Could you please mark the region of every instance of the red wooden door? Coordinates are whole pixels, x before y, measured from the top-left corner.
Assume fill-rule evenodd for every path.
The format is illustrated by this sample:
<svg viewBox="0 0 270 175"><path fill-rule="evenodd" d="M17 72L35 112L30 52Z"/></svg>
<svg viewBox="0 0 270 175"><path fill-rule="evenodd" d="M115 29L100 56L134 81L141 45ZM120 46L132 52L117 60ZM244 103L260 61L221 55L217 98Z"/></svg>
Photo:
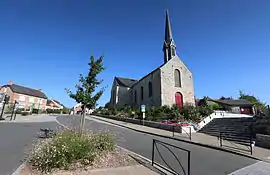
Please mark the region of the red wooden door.
<svg viewBox="0 0 270 175"><path fill-rule="evenodd" d="M175 95L175 102L181 109L183 106L183 97L181 93L177 92Z"/></svg>

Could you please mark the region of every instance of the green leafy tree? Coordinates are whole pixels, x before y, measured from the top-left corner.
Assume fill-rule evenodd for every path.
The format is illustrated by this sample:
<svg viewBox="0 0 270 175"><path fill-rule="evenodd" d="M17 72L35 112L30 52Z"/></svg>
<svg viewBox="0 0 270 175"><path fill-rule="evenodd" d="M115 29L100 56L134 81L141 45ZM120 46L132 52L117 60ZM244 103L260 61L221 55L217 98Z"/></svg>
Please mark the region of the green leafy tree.
<svg viewBox="0 0 270 175"><path fill-rule="evenodd" d="M101 89L97 91L97 89L96 89L103 81L102 79L98 79L98 75L105 69L103 65L103 56L99 57L96 61L93 55L90 58L90 62L88 63L89 67L89 71L88 73L85 77L81 74L80 73L79 79L79 83L75 85L76 92L75 93L73 92L69 89L65 89L68 95L78 103L81 103L83 112L82 114L80 126L80 131L82 132L84 126L85 118L85 108L94 109L97 105L97 101L99 100L105 89L105 87L99 88Z"/></svg>
<svg viewBox="0 0 270 175"><path fill-rule="evenodd" d="M244 99L248 101L249 101L254 104L257 109L258 110L263 112L266 113L268 112L266 104L262 102L257 98L251 95L248 95L243 92L244 91L239 91L239 99Z"/></svg>

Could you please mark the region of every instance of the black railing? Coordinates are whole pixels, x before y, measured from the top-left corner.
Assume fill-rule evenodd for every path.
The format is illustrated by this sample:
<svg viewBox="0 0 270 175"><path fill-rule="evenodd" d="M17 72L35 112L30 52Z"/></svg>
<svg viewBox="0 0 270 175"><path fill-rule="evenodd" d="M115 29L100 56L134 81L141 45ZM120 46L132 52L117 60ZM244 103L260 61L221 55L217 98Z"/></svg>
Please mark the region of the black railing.
<svg viewBox="0 0 270 175"><path fill-rule="evenodd" d="M224 135L220 130L219 135L219 137L220 147L226 146L223 144L223 140L239 143L240 143L241 145L247 145L248 147L248 150L252 156L253 152L253 147L255 146L255 142L253 141L253 137L254 133L253 132L252 125L251 125L248 127L249 131L248 138L247 135L239 135L240 137L238 140L237 137L235 141L230 141L231 137L224 136ZM249 139L247 140L250 142L244 141L247 139L242 139L241 136L247 136L245 137ZM247 144L241 144L241 143L248 143L248 145ZM237 149L237 147L234 148Z"/></svg>
<svg viewBox="0 0 270 175"><path fill-rule="evenodd" d="M186 131L186 130L182 130L184 129L180 126L174 126L173 124L172 130L172 134L173 138L175 135L175 128L180 128L181 130L181 134L183 134L183 131L184 131L184 135L185 133L188 137L190 141L192 138L191 125L189 128L189 132Z"/></svg>
<svg viewBox="0 0 270 175"><path fill-rule="evenodd" d="M190 155L190 151L179 147L174 145L170 144L154 139L153 138L152 149L152 166L156 165L156 166L169 172L175 175L184 175L190 175L190 161L191 157ZM172 156L178 164L177 167L173 167L168 163L165 161L164 156L165 155L162 155L160 150L157 145L160 145L170 152ZM185 168L182 164L177 156L175 151L172 151L173 148L176 149L183 151L187 154L187 167ZM162 162L162 164L164 164L167 166L164 166L159 163L155 161L155 150L156 150L158 155ZM169 155L167 154L166 154L167 156ZM178 169L179 168L181 169ZM181 171L181 174L180 173Z"/></svg>

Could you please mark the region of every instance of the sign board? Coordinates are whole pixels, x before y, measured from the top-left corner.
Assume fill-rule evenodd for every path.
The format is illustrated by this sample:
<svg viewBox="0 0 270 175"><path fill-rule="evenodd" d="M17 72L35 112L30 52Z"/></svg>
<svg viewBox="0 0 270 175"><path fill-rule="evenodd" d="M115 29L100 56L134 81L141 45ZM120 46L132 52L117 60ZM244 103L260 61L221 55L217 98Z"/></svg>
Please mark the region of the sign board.
<svg viewBox="0 0 270 175"><path fill-rule="evenodd" d="M141 112L143 112L144 114L145 110L145 105L141 105Z"/></svg>

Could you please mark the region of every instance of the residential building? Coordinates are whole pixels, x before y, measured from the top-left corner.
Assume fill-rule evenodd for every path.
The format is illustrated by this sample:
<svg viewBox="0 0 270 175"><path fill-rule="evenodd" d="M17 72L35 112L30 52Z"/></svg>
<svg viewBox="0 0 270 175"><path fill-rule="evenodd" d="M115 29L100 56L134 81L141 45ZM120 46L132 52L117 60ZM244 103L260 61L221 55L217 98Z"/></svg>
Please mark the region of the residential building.
<svg viewBox="0 0 270 175"><path fill-rule="evenodd" d="M22 85L13 84L12 80L10 80L9 84L5 85L3 85L0 89L0 93L4 93L10 96L10 103L14 103L15 101L19 102L18 107L21 108L27 108L27 109L31 108L40 109L44 109L46 108L47 100L47 96L43 93L41 89L33 89L28 87L20 86Z"/></svg>
<svg viewBox="0 0 270 175"><path fill-rule="evenodd" d="M65 106L58 101L53 99L49 99L47 100L46 109L63 109L64 107Z"/></svg>
<svg viewBox="0 0 270 175"><path fill-rule="evenodd" d="M164 58L164 63L156 69L152 71L148 74L138 80L127 78L115 77L113 83L111 91L110 106L115 108L120 107L127 106L125 105L138 107L143 104L147 106L162 106L167 105L172 106L174 103L182 107L184 103L195 105L194 93L193 78L192 72L188 68L179 57L176 53L176 46L173 39L170 21L168 11L166 11L165 33L165 37L163 46Z"/></svg>

